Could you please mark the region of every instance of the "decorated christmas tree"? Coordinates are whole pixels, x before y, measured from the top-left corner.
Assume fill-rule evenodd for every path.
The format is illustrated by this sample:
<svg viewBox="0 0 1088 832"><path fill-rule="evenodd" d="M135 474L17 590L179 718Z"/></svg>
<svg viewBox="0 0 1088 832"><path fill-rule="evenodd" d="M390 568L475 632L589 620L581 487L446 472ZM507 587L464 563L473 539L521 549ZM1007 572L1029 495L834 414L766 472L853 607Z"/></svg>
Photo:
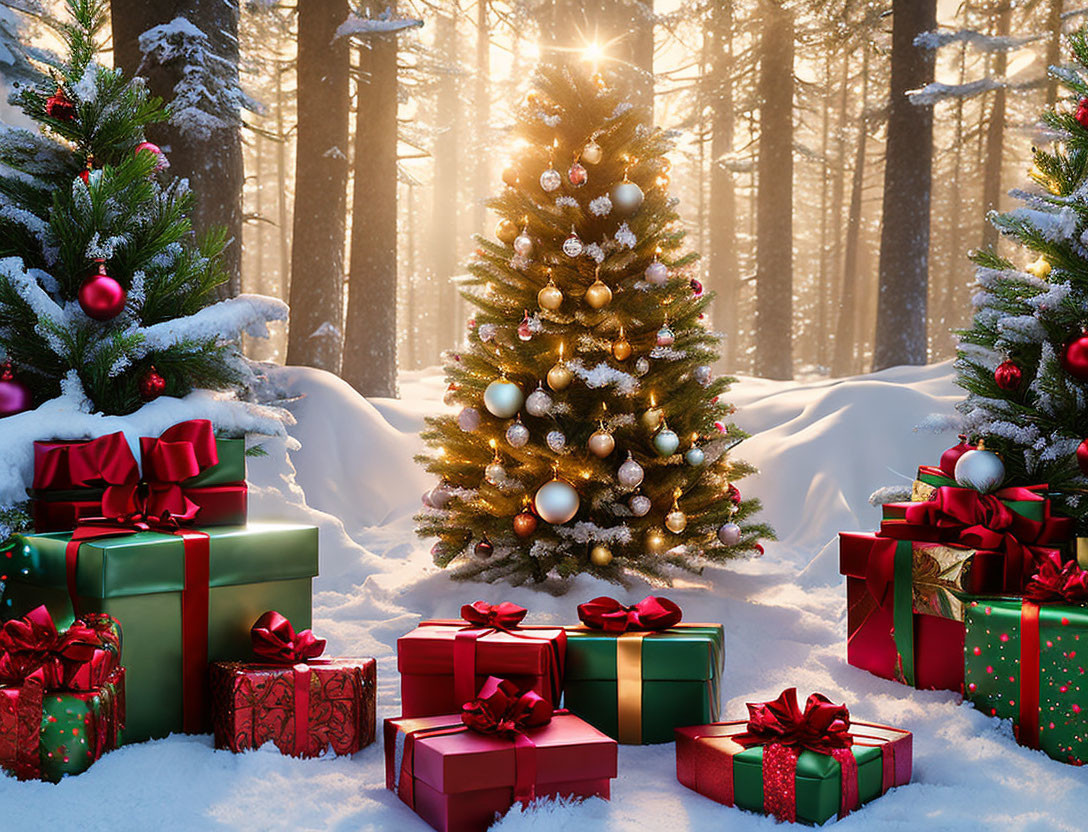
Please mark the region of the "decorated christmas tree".
<svg viewBox="0 0 1088 832"><path fill-rule="evenodd" d="M1070 36L1074 65L1051 70L1072 94L1042 117L1053 141L1035 150L1030 176L1038 187L1014 193L1024 204L1007 213L990 216L999 231L1025 249L1013 261L990 251L976 252L978 291L975 297L976 310L971 328L962 332L956 366L959 382L969 396L960 405L965 431L1001 457L1009 484L1048 483L1059 511L1077 518L1084 531L1088 517L1088 400L1088 164L1088 36L1083 29ZM988 478L996 481L1001 470Z"/></svg>
<svg viewBox="0 0 1088 832"><path fill-rule="evenodd" d="M0 125L0 416L11 415L64 393L86 401L87 410L125 415L160 395L183 396L195 388L225 389L245 387L250 373L237 345L240 333L263 334L265 321L284 318L287 310L279 301L251 295L221 301L217 290L226 280L220 256L230 241L220 229L195 237L188 217L193 197L186 182L169 177L167 157L144 137L145 126L169 118L169 108L148 94L142 82L94 62L109 6L104 0L67 0L70 21L60 31L68 51L64 58L41 60L49 84L20 86L13 99L41 128L36 131Z"/></svg>
<svg viewBox="0 0 1088 832"><path fill-rule="evenodd" d="M459 406L458 414L431 418L423 435L431 450L420 459L441 481L427 496L417 522L420 535L439 537L432 554L439 565L454 565L459 576L520 582L565 578L585 570L618 582L628 571L667 581L672 567L691 568L761 550L758 541L770 528L752 521L758 501L743 500L735 483L753 469L726 454L745 435L727 420L734 409L721 399L732 379L712 376L716 338L706 327L709 297L691 271L697 255L685 251L676 200L668 195L669 138L652 124L652 114L624 97L619 78L573 65L542 67L516 119L513 159L502 174L505 190L489 204L501 218L493 240L481 238L462 292L475 309L465 350L447 354L447 403Z"/></svg>

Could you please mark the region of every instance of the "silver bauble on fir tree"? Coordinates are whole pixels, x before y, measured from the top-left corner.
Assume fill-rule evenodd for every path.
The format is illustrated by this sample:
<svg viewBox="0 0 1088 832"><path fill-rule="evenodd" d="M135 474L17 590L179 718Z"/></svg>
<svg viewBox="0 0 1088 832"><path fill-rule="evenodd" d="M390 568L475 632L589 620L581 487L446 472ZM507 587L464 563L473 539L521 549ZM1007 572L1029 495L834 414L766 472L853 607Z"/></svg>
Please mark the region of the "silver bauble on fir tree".
<svg viewBox="0 0 1088 832"><path fill-rule="evenodd" d="M1005 467L1001 459L993 452L984 449L970 450L960 456L955 465L955 481L964 488L971 488L983 494L987 494L996 489L1004 482L1006 475Z"/></svg>
<svg viewBox="0 0 1088 832"><path fill-rule="evenodd" d="M537 417L543 417L550 414L553 404L551 397L540 387L532 393L526 398L525 407L528 413Z"/></svg>
<svg viewBox="0 0 1088 832"><path fill-rule="evenodd" d="M717 534L719 541L724 545L729 546L733 546L740 542L742 531L740 526L733 522L728 522L719 527Z"/></svg>
<svg viewBox="0 0 1088 832"><path fill-rule="evenodd" d="M523 393L519 387L505 378L501 378L491 382L485 390L484 395L484 404L488 411L493 415L500 418L510 418L516 415L521 408L524 401Z"/></svg>
<svg viewBox="0 0 1088 832"><path fill-rule="evenodd" d="M518 448L524 447L527 443L530 437L529 429L520 421L516 421L507 428L505 436L508 443L511 447Z"/></svg>
<svg viewBox="0 0 1088 832"><path fill-rule="evenodd" d="M629 507L631 511L635 516L640 517L645 516L652 509L652 501L647 496L640 494L633 495L629 502Z"/></svg>
<svg viewBox="0 0 1088 832"><path fill-rule="evenodd" d="M580 502L579 495L572 485L566 481L558 478L554 478L539 488L534 498L534 507L538 516L546 522L556 525L565 523L574 517L578 510Z"/></svg>
<svg viewBox="0 0 1088 832"><path fill-rule="evenodd" d="M617 472L617 478L620 484L628 488L634 488L641 484L644 477L644 470L640 464L634 460L629 451L627 460L622 463Z"/></svg>
<svg viewBox="0 0 1088 832"><path fill-rule="evenodd" d="M667 427L665 427L654 436L653 443L655 449L658 454L663 457L667 457L675 453L679 446L679 439L676 433Z"/></svg>
<svg viewBox="0 0 1088 832"><path fill-rule="evenodd" d="M459 427L466 432L473 432L480 426L480 414L475 408L469 407L465 407L459 413L457 419Z"/></svg>

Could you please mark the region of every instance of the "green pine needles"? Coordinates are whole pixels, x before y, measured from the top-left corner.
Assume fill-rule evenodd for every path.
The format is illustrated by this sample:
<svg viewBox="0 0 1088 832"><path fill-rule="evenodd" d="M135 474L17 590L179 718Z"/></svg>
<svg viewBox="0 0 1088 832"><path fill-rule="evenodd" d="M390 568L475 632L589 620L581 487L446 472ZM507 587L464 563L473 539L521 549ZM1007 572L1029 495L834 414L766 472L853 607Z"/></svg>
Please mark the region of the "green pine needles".
<svg viewBox="0 0 1088 832"><path fill-rule="evenodd" d="M438 537L433 558L462 577L514 583L557 582L584 571L618 582L631 572L666 583L677 567L691 570L756 550L772 530L752 519L759 507L756 500L743 500L733 483L754 470L726 454L745 435L727 420L733 408L721 399L732 379L710 377L717 339L705 326L710 296L689 280L696 255L683 250L684 233L667 186L669 141L646 109L629 103L612 83L616 79L567 66L540 68L535 89L519 111L515 128L515 158L502 177L508 186L489 205L502 219L494 240L481 238L462 292L476 310L465 349L447 355L448 401L461 412L429 419L423 435L431 450L418 458L440 481L417 518L419 535ZM556 480L554 500L538 496L541 487ZM571 513L570 487L577 493L577 510Z"/></svg>

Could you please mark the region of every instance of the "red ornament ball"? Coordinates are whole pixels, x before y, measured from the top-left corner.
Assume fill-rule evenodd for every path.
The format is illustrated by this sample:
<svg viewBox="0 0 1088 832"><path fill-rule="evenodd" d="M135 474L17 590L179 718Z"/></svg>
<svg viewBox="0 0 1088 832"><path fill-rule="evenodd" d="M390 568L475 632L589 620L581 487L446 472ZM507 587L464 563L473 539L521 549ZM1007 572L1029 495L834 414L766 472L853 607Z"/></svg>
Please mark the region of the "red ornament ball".
<svg viewBox="0 0 1088 832"><path fill-rule="evenodd" d="M478 559L483 560L490 558L494 550L493 544L485 537L474 546L474 554Z"/></svg>
<svg viewBox="0 0 1088 832"><path fill-rule="evenodd" d="M1023 378L1023 371L1017 364L1010 360L1004 360L996 369L994 373L995 382L1000 389L1010 392L1017 390L1021 385Z"/></svg>
<svg viewBox="0 0 1088 832"><path fill-rule="evenodd" d="M734 505L740 505L742 498L739 490L735 485L731 484L728 487L726 494L726 499Z"/></svg>
<svg viewBox="0 0 1088 832"><path fill-rule="evenodd" d="M1086 439L1081 442L1076 451L1077 462L1079 468L1082 473L1088 476L1088 439Z"/></svg>
<svg viewBox="0 0 1088 832"><path fill-rule="evenodd" d="M143 152L150 152L155 158L155 163L154 172L159 172L169 167L169 163L163 151L156 145L148 141L144 141L137 145L133 154L137 155Z"/></svg>
<svg viewBox="0 0 1088 832"><path fill-rule="evenodd" d="M30 389L20 381L14 378L10 365L5 365L0 372L0 418L13 415L31 409L32 405L32 395Z"/></svg>
<svg viewBox="0 0 1088 832"><path fill-rule="evenodd" d="M88 277L81 286L78 293L78 300L81 308L88 317L98 321L107 321L116 317L124 308L127 295L125 290L118 281L106 273L104 262L100 260L98 266L98 272Z"/></svg>
<svg viewBox="0 0 1088 832"><path fill-rule="evenodd" d="M166 380L158 372L154 366L151 366L147 373L140 379L139 386L140 397L145 401L150 401L156 399L164 393L166 385Z"/></svg>
<svg viewBox="0 0 1088 832"><path fill-rule="evenodd" d="M1080 125L1086 129L1088 129L1088 98L1082 98L1079 102L1074 118Z"/></svg>
<svg viewBox="0 0 1088 832"><path fill-rule="evenodd" d="M691 289L695 296L701 296L703 292L703 287L702 283L698 279L692 278L690 281L690 285Z"/></svg>
<svg viewBox="0 0 1088 832"><path fill-rule="evenodd" d="M532 535L536 531L538 524L536 516L526 509L514 517L513 522L513 528L516 534L522 538L526 538Z"/></svg>
<svg viewBox="0 0 1088 832"><path fill-rule="evenodd" d="M962 455L972 450L977 450L977 446L968 443L966 435L959 435L960 442L956 445L948 449L942 454L939 467L948 476L954 478L955 467L957 462Z"/></svg>
<svg viewBox="0 0 1088 832"><path fill-rule="evenodd" d="M69 99L62 88L58 87L55 93L47 99L45 106L45 111L48 116L59 121L73 121L76 115L76 108L74 102Z"/></svg>
<svg viewBox="0 0 1088 832"><path fill-rule="evenodd" d="M1079 380L1084 381L1088 380L1088 331L1068 342L1065 346L1061 361L1063 367L1068 374Z"/></svg>

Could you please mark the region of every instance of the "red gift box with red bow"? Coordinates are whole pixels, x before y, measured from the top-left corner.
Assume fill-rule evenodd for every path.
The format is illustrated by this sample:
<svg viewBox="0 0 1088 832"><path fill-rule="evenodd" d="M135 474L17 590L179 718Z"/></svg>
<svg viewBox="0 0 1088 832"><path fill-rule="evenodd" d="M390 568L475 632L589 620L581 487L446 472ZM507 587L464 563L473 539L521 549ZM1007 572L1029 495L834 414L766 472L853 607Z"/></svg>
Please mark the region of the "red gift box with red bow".
<svg viewBox="0 0 1088 832"><path fill-rule="evenodd" d="M406 718L454 713L474 696L487 677L494 676L510 679L523 688L540 695L553 706L558 706L561 697L567 638L564 628L526 625L521 623L528 611L511 603L491 604L482 601L462 607L461 621L447 620L426 621L397 641L398 670L401 677L402 714Z"/></svg>
<svg viewBox="0 0 1088 832"><path fill-rule="evenodd" d="M255 662L215 662L210 669L215 746L239 752L260 747L270 741L284 754L299 757L317 757L330 750L339 755L352 754L373 742L375 731L376 665L374 658L321 658L326 643L307 630L296 633L287 618L271 610L260 617L251 630Z"/></svg>

